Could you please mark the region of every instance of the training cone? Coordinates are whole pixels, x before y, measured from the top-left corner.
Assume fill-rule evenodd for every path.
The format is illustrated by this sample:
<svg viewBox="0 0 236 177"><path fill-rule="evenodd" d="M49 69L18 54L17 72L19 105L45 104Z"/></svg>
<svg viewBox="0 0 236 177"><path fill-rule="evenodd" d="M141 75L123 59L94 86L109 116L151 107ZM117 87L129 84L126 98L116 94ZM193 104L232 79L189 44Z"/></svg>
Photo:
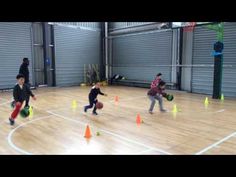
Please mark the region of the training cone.
<svg viewBox="0 0 236 177"><path fill-rule="evenodd" d="M206 105L208 105L209 104L208 97L206 97L204 103Z"/></svg>
<svg viewBox="0 0 236 177"><path fill-rule="evenodd" d="M118 102L119 98L118 100L118 96L115 96L115 102Z"/></svg>
<svg viewBox="0 0 236 177"><path fill-rule="evenodd" d="M86 127L86 129L84 137L86 138L90 138L92 136L91 133L89 126L88 124Z"/></svg>
<svg viewBox="0 0 236 177"><path fill-rule="evenodd" d="M72 103L72 108L75 109L77 108L77 104L76 100L73 100Z"/></svg>
<svg viewBox="0 0 236 177"><path fill-rule="evenodd" d="M32 118L33 116L33 108L34 107L30 106L29 111L29 118Z"/></svg>
<svg viewBox="0 0 236 177"><path fill-rule="evenodd" d="M138 114L136 120L137 125L138 124L142 123L142 122L140 114Z"/></svg>
<svg viewBox="0 0 236 177"><path fill-rule="evenodd" d="M177 106L178 105L174 104L172 112L174 112L174 113L178 112Z"/></svg>
<svg viewBox="0 0 236 177"><path fill-rule="evenodd" d="M221 101L224 101L224 94L221 94Z"/></svg>

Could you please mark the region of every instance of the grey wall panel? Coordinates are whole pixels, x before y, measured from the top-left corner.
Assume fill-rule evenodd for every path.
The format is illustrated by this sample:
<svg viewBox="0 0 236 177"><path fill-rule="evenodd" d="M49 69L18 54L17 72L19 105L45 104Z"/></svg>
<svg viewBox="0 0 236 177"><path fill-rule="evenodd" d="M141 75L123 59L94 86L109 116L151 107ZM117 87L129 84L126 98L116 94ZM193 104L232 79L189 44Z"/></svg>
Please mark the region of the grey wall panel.
<svg viewBox="0 0 236 177"><path fill-rule="evenodd" d="M216 33L212 30L207 29L205 26L200 26L195 28L194 32L193 41L193 59L192 64L194 65L198 65L202 64L206 65L210 65L214 64L214 59L212 55L211 57L211 53L213 50L213 45L215 41L216 43ZM213 72L214 68L212 67L193 67L192 70L192 81L191 86L192 90L190 91L197 93L212 94L213 88Z"/></svg>
<svg viewBox="0 0 236 177"><path fill-rule="evenodd" d="M31 23L13 22L0 22L0 63L1 61L0 70L0 89L7 88L11 88L15 85L16 81L16 75L18 74L19 68L21 64L24 57L28 57L31 61L32 59L32 53L31 32ZM29 67L30 73L30 79L32 82L32 61Z"/></svg>
<svg viewBox="0 0 236 177"><path fill-rule="evenodd" d="M231 96L236 97L236 81L235 77L236 73L236 23L228 22L224 24L224 42L223 59L223 63L225 67L223 67L222 84L222 93L226 96ZM201 27L196 27L194 32L193 55L193 64L214 64L214 57L210 55L213 50L213 45L217 40L215 31L207 29L204 25ZM192 78L192 92L210 94L212 94L213 90L214 68L212 67L193 67ZM228 67L226 66L232 65L232 67Z"/></svg>
<svg viewBox="0 0 236 177"><path fill-rule="evenodd" d="M55 29L55 46L56 80L56 84L60 86L78 85L83 82L84 76L84 64L99 64L101 60L101 33L96 31L84 30L77 29L61 26L56 25L54 29Z"/></svg>
<svg viewBox="0 0 236 177"><path fill-rule="evenodd" d="M34 82L36 86L45 84L44 83L44 58L43 41L43 32L42 23L34 23L32 24L33 28L33 49L34 63L32 63L34 72Z"/></svg>
<svg viewBox="0 0 236 177"><path fill-rule="evenodd" d="M113 73L116 74L116 73L124 76L128 79L135 80L142 82L144 81L146 82L150 82L155 79L156 74L160 72L163 74L162 79L166 81L166 82L170 82L171 78L171 72L170 74L171 68L172 67L154 67L150 66L146 67L143 66L139 67L134 67L130 66L132 67L113 67Z"/></svg>
<svg viewBox="0 0 236 177"><path fill-rule="evenodd" d="M157 32L148 33L133 35L114 38L112 42L113 46L112 50L113 60L113 74L117 73L125 76L130 79L140 80L141 81L145 80L151 82L155 76L158 72L162 72L164 78L167 82L171 82L171 67L165 66L157 66L160 65L171 65L172 60L171 55L172 57L172 31L161 31Z"/></svg>
<svg viewBox="0 0 236 177"><path fill-rule="evenodd" d="M193 37L193 32L184 32L183 35L183 47L182 60L182 64L185 65L192 65L192 61ZM181 89L185 91L191 92L191 84L192 68L190 67L182 67L181 80Z"/></svg>
<svg viewBox="0 0 236 177"><path fill-rule="evenodd" d="M100 29L101 27L101 22L53 22L57 24L69 25L82 27L89 28Z"/></svg>
<svg viewBox="0 0 236 177"><path fill-rule="evenodd" d="M236 97L236 23L234 22L229 22L224 24L224 44L223 57L223 61L224 65L231 65L234 67L225 67L223 68L222 87L222 93L226 96L231 96Z"/></svg>
<svg viewBox="0 0 236 177"><path fill-rule="evenodd" d="M128 27L135 26L144 25L152 23L155 23L153 22L110 22L109 24L109 28L112 29L116 29Z"/></svg>

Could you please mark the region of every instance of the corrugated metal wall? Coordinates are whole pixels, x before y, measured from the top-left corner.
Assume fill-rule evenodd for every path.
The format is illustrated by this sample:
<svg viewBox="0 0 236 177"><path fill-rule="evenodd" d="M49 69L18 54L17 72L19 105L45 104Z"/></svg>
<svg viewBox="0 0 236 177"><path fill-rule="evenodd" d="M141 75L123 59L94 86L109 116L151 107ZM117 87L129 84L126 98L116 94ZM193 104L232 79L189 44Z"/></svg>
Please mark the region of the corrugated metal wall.
<svg viewBox="0 0 236 177"><path fill-rule="evenodd" d="M31 32L31 23L26 23L18 22L20 23L12 22L0 22L0 77L0 89L7 88L12 88L15 84L16 82L16 78L15 78L19 71L19 68L21 64L24 57L28 57L31 61L32 59L32 53ZM32 82L32 61L29 67L30 73L30 79Z"/></svg>
<svg viewBox="0 0 236 177"><path fill-rule="evenodd" d="M231 65L234 67L225 67L223 68L222 87L222 94L223 92L225 96L232 96L236 97L236 23L234 22L225 23L224 28L224 43L223 58L223 62L225 66L227 65Z"/></svg>
<svg viewBox="0 0 236 177"><path fill-rule="evenodd" d="M116 29L128 27L142 25L153 23L155 22L110 22L109 25L109 29Z"/></svg>
<svg viewBox="0 0 236 177"><path fill-rule="evenodd" d="M42 23L33 23L33 48L34 63L32 63L34 69L33 76L36 86L45 84L44 83L44 57L43 40L43 32Z"/></svg>
<svg viewBox="0 0 236 177"><path fill-rule="evenodd" d="M202 64L207 65L214 65L214 60L212 55L211 57L211 53L213 50L213 45L215 41L216 43L216 32L213 31L208 29L204 26L200 26L195 28L194 32L193 41L193 60L192 64L194 65L198 65ZM192 84L191 82L192 92L198 93L211 94L212 94L213 90L213 80L214 68L212 67L193 67L192 70Z"/></svg>
<svg viewBox="0 0 236 177"><path fill-rule="evenodd" d="M55 25L54 29L55 29L54 33L55 37L55 52L56 74L56 84L60 86L78 85L83 82L84 76L84 64L99 64L101 60L101 32L97 31L84 30Z"/></svg>
<svg viewBox="0 0 236 177"><path fill-rule="evenodd" d="M89 28L100 29L101 27L101 23L99 22L53 22L57 24L68 25L76 26Z"/></svg>
<svg viewBox="0 0 236 177"><path fill-rule="evenodd" d="M236 23L227 22L224 26L224 40L223 61L224 65L231 65L234 67L223 67L222 86L222 92L226 96L236 96L236 81L235 77L236 73ZM217 40L215 31L207 29L205 26L195 27L194 35L193 52L193 65L200 64L214 64L214 57L210 55L213 50L213 45ZM193 67L192 78L192 92L208 94L212 94L213 90L214 67Z"/></svg>
<svg viewBox="0 0 236 177"><path fill-rule="evenodd" d="M129 79L144 81L148 81L150 82L154 79L155 75L159 72L163 73L163 77L166 82L171 82L171 66L156 66L159 65L171 65L172 59L172 31L170 30L168 31L155 31L146 33L124 36L116 37L112 39L112 45L113 67L113 74L119 74L123 75Z"/></svg>

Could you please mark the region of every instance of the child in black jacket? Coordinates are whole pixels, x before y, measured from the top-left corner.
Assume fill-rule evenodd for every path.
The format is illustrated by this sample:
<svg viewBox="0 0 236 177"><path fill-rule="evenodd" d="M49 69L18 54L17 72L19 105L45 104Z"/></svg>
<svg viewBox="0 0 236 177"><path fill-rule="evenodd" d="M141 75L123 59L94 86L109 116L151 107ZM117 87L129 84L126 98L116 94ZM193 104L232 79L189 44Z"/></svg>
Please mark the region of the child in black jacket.
<svg viewBox="0 0 236 177"><path fill-rule="evenodd" d="M14 125L15 121L16 118L19 113L24 101L26 100L27 95L30 95L35 101L36 99L36 97L35 96L26 84L24 84L25 80L24 75L22 74L18 74L16 78L17 79L17 83L14 87L13 92L13 94L15 105L14 109L9 119L11 125Z"/></svg>
<svg viewBox="0 0 236 177"><path fill-rule="evenodd" d="M93 86L89 94L89 105L85 106L84 108L84 112L87 112L87 109L91 109L93 106L94 104L93 114L96 115L97 115L96 108L97 110L96 105L97 101L98 103L97 96L98 94L106 96L108 95L103 93L100 91L100 83L95 83L97 84Z"/></svg>

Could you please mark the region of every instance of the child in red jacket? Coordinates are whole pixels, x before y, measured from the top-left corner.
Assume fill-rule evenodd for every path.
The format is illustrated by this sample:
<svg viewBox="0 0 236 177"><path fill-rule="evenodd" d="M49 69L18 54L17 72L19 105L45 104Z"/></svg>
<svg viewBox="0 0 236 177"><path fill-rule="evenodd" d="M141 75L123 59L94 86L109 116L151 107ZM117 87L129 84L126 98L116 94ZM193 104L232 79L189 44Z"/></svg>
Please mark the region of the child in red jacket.
<svg viewBox="0 0 236 177"><path fill-rule="evenodd" d="M163 107L163 99L161 99L167 95L165 92L164 93L166 83L164 81L160 81L158 85L159 86L154 87L149 90L147 94L148 94L149 99L151 100L151 104L149 109L149 113L151 114L153 113L153 109L157 99L159 101L160 111L162 112L166 112L165 108L164 110Z"/></svg>
<svg viewBox="0 0 236 177"><path fill-rule="evenodd" d="M162 74L160 73L159 72L156 76L155 80L153 82L152 80L151 87L152 88L157 87L161 80L161 78Z"/></svg>

